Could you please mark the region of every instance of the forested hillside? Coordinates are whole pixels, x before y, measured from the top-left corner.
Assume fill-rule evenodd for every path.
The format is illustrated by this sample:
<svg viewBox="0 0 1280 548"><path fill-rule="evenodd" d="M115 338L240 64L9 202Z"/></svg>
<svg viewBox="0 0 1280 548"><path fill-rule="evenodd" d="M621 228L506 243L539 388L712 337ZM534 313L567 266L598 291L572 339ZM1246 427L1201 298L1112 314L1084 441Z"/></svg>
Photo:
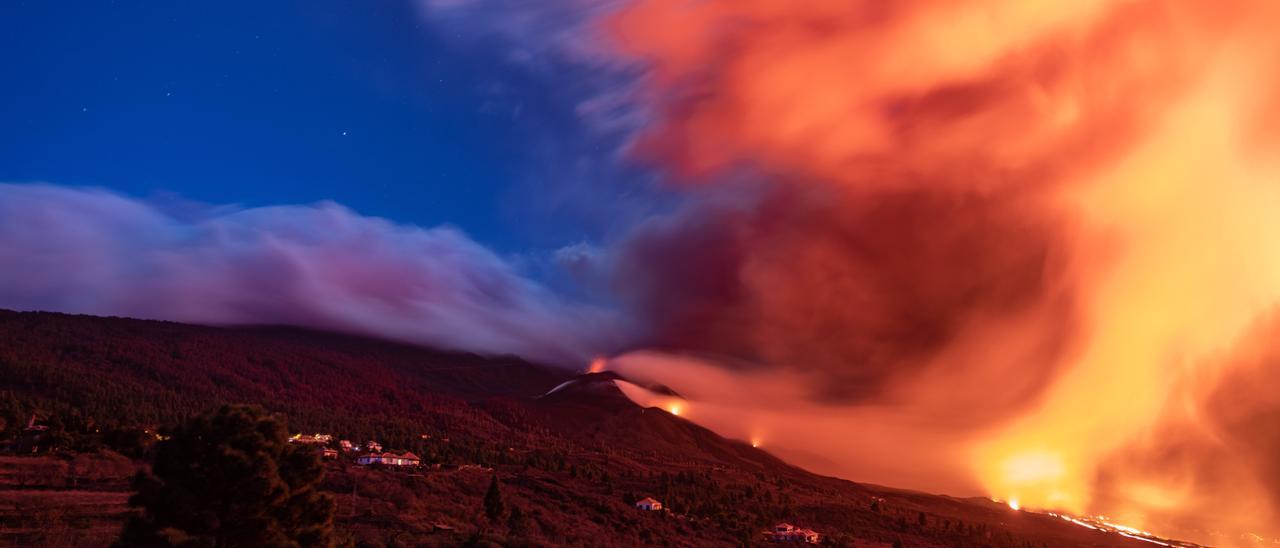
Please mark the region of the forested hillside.
<svg viewBox="0 0 1280 548"><path fill-rule="evenodd" d="M407 447L427 429L439 433L464 428L481 432L471 423L485 418L468 412L462 402L538 395L570 375L514 358L492 358L438 351L382 341L282 327L219 328L130 319L0 311L0 410L10 433L34 411L74 435L125 428L155 428L227 402L257 403L287 415L295 428L304 431L340 432L355 439L379 439Z"/></svg>
<svg viewBox="0 0 1280 548"><path fill-rule="evenodd" d="M495 358L437 351L381 341L281 327L221 328L127 319L0 311L0 441L18 439L32 415L44 427L38 446L22 446L21 455L0 458L0 543L100 546L109 543L124 520L127 476L147 462L149 447L169 426L227 403L259 404L287 420L292 431L333 434L334 440L379 441L389 450L411 450L422 457L421 467L391 468L358 466L350 453L328 462L323 488L337 499L336 538L356 546L413 545L731 546L761 543L763 530L782 520L820 531L825 544L839 546L1105 546L1139 542L1071 525L1047 515L1015 511L986 499L961 499L894 490L809 474L740 441L729 440L659 409L641 409L617 392L608 374L576 378L591 388L562 391L544 400L536 397L575 375L513 358ZM497 517L487 516L486 492L497 477L503 503ZM667 509L648 513L632 506L640 497L658 497Z"/></svg>

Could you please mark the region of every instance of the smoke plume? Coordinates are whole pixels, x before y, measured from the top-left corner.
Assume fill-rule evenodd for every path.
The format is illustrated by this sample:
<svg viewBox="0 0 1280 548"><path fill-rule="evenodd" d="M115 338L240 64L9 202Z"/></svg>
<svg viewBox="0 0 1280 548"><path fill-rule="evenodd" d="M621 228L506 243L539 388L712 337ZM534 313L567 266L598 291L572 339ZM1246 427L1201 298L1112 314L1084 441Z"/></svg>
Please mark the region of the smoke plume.
<svg viewBox="0 0 1280 548"><path fill-rule="evenodd" d="M1280 44L1268 26L1280 13L1272 2L1082 1L967 0L959 2L636 0L599 20L619 58L647 67L637 92L658 115L632 142L633 157L667 170L674 190L688 195L684 208L636 227L602 266L645 326L648 348L614 359L610 366L667 385L687 397L680 414L729 435L754 440L804 466L850 478L965 494L982 493L1030 507L1105 514L1136 526L1161 527L1221 545L1244 542L1222 530L1279 536L1274 418L1280 403L1258 392L1271 373L1264 353L1232 358L1247 331L1280 300L1280 203L1276 65Z"/></svg>

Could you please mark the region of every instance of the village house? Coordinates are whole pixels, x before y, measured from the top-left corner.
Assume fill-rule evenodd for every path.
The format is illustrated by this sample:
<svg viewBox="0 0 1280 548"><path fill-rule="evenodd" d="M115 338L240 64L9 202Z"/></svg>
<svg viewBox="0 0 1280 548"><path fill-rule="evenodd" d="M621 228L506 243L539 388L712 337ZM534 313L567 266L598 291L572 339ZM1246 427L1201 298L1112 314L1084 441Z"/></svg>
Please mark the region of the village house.
<svg viewBox="0 0 1280 548"><path fill-rule="evenodd" d="M337 450L330 448L324 448L321 453L322 459L337 459L338 455L339 454Z"/></svg>
<svg viewBox="0 0 1280 548"><path fill-rule="evenodd" d="M351 452L355 450L353 443L349 440L344 439L339 442L340 449L344 452Z"/></svg>
<svg viewBox="0 0 1280 548"><path fill-rule="evenodd" d="M381 452L383 448L381 444L375 441L371 440L365 444L365 449L370 452Z"/></svg>
<svg viewBox="0 0 1280 548"><path fill-rule="evenodd" d="M333 436L328 434L320 434L318 433L313 435L297 434L289 438L289 442L292 443L322 445L326 445L332 441Z"/></svg>
<svg viewBox="0 0 1280 548"><path fill-rule="evenodd" d="M820 535L816 532L810 529L804 528L798 528L788 523L779 523L770 530L765 532L766 539L771 542L790 542L812 544L818 544L820 541Z"/></svg>
<svg viewBox="0 0 1280 548"><path fill-rule="evenodd" d="M393 452L382 453L378 452L370 453L357 457L356 463L360 465L368 465L379 464L395 466L417 466L420 462L420 458L414 454L407 451L399 455Z"/></svg>
<svg viewBox="0 0 1280 548"><path fill-rule="evenodd" d="M30 418L24 430L25 432L34 433L40 433L48 431L48 426L39 424L37 424L37 417L34 413Z"/></svg>
<svg viewBox="0 0 1280 548"><path fill-rule="evenodd" d="M37 423L37 416L33 414L17 439L12 441L10 445L13 450L20 453L38 453L44 445L47 449L48 433L49 428L48 426Z"/></svg>
<svg viewBox="0 0 1280 548"><path fill-rule="evenodd" d="M646 497L634 503L636 508L647 511L658 511L663 509L662 503L650 497Z"/></svg>

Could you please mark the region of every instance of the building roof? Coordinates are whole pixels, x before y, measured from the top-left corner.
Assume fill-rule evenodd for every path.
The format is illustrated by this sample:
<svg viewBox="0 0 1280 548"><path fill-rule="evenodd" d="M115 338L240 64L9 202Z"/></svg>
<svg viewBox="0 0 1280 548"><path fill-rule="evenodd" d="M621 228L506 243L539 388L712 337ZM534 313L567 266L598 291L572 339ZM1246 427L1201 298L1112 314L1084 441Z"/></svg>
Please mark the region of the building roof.
<svg viewBox="0 0 1280 548"><path fill-rule="evenodd" d="M652 504L662 504L654 498L646 497L636 502L636 504L641 504L645 503Z"/></svg>
<svg viewBox="0 0 1280 548"><path fill-rule="evenodd" d="M358 458L394 458L412 460L421 460L419 456L407 451L402 454L398 454L393 452L373 452L362 455Z"/></svg>

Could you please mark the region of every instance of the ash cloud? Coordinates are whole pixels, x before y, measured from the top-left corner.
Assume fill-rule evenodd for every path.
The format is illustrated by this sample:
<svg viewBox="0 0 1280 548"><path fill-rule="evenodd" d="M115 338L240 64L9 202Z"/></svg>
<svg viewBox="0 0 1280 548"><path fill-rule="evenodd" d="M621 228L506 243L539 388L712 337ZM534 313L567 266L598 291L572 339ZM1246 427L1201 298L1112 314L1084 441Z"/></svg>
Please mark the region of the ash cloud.
<svg viewBox="0 0 1280 548"><path fill-rule="evenodd" d="M1210 445L1179 430L1178 404L1206 417L1237 393L1256 405L1238 423L1261 424L1277 406L1250 395L1230 373L1244 366L1205 358L1230 347L1252 320L1280 299L1276 254L1269 235L1277 234L1274 76L1268 70L1280 52L1264 22L1278 13L1267 1L1235 0L1211 6L1160 0L1037 2L1006 0L910 3L634 0L599 21L616 56L647 67L634 92L652 116L631 140L631 157L665 169L671 190L686 197L681 208L640 224L598 263L647 329L636 348L612 365L690 395L680 414L732 436L772 438L769 448L805 466L856 479L1018 500L1026 507L1110 514L1136 526L1161 523L1190 527L1199 538L1225 509L1202 502L1237 495L1250 511L1224 523L1272 533L1274 471L1249 463L1274 460L1266 443L1242 443L1239 427L1221 427ZM1204 496L1178 498L1139 480L1150 476L1180 478ZM1181 398L1171 387L1198 381L1222 389L1221 398ZM1176 453L1186 474L1143 466ZM1238 458L1222 459L1224 446L1241 452Z"/></svg>
<svg viewBox="0 0 1280 548"><path fill-rule="evenodd" d="M600 349L617 345L623 323L614 312L584 303L568 301L519 273L510 263L451 227L421 228L360 215L335 203L251 208L209 208L176 217L146 202L105 191L45 185L0 184L0 285L0 307L125 316L211 324L288 324L346 331L487 354L509 353L553 363L579 365Z"/></svg>

